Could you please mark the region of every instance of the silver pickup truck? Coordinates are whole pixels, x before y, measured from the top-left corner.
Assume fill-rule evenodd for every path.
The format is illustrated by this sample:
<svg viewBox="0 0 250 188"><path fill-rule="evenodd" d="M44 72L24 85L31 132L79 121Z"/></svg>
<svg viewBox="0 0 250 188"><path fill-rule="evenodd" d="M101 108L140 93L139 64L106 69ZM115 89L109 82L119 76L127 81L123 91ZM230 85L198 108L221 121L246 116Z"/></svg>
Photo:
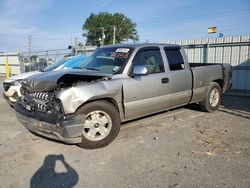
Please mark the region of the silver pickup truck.
<svg viewBox="0 0 250 188"><path fill-rule="evenodd" d="M122 122L169 109L193 103L198 103L202 111L212 112L219 107L221 100L221 93L229 89L231 85L231 78L232 70L230 65L224 64L202 64L188 63L187 57L184 50L178 45L162 44L133 44L127 45L122 45L104 46L99 48L81 65L72 70L55 71L40 73L29 77L22 81L21 91L23 96L19 99L15 105L16 114L18 119L28 130L39 135L64 142L69 143L75 143L84 148L99 148L107 145L114 140L118 133Z"/></svg>

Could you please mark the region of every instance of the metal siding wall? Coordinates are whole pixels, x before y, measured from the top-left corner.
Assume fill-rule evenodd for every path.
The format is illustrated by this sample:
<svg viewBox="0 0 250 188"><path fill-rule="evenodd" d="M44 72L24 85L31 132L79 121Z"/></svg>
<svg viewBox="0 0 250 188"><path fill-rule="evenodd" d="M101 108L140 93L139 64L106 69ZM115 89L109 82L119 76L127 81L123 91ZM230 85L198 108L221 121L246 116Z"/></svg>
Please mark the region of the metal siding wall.
<svg viewBox="0 0 250 188"><path fill-rule="evenodd" d="M194 60L192 61L199 63L200 63L201 53L200 52L200 48L195 48L194 51ZM196 40L195 39L194 44L201 44L201 40Z"/></svg>
<svg viewBox="0 0 250 188"><path fill-rule="evenodd" d="M238 65L241 65L245 63L245 61L246 63L248 59L249 61L248 53L249 55L249 47L247 46L243 46L241 47L240 60L239 58L240 64Z"/></svg>
<svg viewBox="0 0 250 188"><path fill-rule="evenodd" d="M215 51L215 47L209 47L208 59L208 63L215 63L215 54L216 56ZM216 42L215 38L210 38L209 40L209 44L215 44Z"/></svg>
<svg viewBox="0 0 250 188"><path fill-rule="evenodd" d="M208 63L226 63L230 64L234 67L233 70L233 78L232 76L233 85L232 89L250 90L250 45L234 45L228 46L228 44L232 43L246 42L250 42L250 36L242 36L238 37L234 37L214 38L209 38L193 40L184 40L174 42L183 45L199 45L210 44L219 44L216 47L210 46L208 50ZM198 47L191 47L186 49L185 48L189 62L202 63L204 62L204 48Z"/></svg>
<svg viewBox="0 0 250 188"><path fill-rule="evenodd" d="M184 49L184 50L186 53L187 55L188 53L188 49Z"/></svg>
<svg viewBox="0 0 250 188"><path fill-rule="evenodd" d="M239 61L240 47L238 46L233 46L232 49L231 55L232 59L231 60L231 64L232 66L236 66L240 64ZM232 42L240 42L240 37L233 37Z"/></svg>
<svg viewBox="0 0 250 188"><path fill-rule="evenodd" d="M11 69L11 75L14 75L22 73L20 71L20 62L18 56L18 54L16 53L7 53L8 58L8 62L9 66ZM1 54L0 57L0 73L1 75L5 75L6 74L5 63L5 54Z"/></svg>
<svg viewBox="0 0 250 188"><path fill-rule="evenodd" d="M240 53L241 51L240 56L239 62L240 60L240 65L244 65L248 60L249 62L250 57L249 56L250 50L250 46L241 46L241 48ZM241 38L241 42L250 42L250 36L242 36ZM250 65L246 65L249 66L250 66Z"/></svg>
<svg viewBox="0 0 250 188"><path fill-rule="evenodd" d="M203 63L204 61L204 49L202 48L200 48L200 55L201 53L200 58L200 63Z"/></svg>
<svg viewBox="0 0 250 188"><path fill-rule="evenodd" d="M208 63L214 63L215 52L215 48L213 47L209 47L208 54Z"/></svg>
<svg viewBox="0 0 250 188"><path fill-rule="evenodd" d="M223 56L222 60L223 59L222 63L226 63L231 64L231 47L224 47L223 50L224 48Z"/></svg>
<svg viewBox="0 0 250 188"><path fill-rule="evenodd" d="M222 63L223 55L223 47L216 47L215 50L215 55L216 53L215 58L215 63ZM222 43L224 42L223 38L217 38L216 41L217 44Z"/></svg>

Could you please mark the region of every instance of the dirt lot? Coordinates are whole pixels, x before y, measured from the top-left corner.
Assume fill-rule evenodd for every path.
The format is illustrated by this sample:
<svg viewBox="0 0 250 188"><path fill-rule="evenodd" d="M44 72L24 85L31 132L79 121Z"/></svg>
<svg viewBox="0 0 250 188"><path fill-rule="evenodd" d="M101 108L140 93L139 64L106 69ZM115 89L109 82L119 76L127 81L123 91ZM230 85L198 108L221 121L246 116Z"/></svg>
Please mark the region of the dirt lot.
<svg viewBox="0 0 250 188"><path fill-rule="evenodd" d="M250 98L224 96L223 103L219 110L211 114L198 111L195 106L177 109L124 124L117 139L110 146L96 150L85 150L73 145L67 145L46 140L30 133L16 120L14 111L1 97L0 102L0 187L101 187L194 187L250 187Z"/></svg>

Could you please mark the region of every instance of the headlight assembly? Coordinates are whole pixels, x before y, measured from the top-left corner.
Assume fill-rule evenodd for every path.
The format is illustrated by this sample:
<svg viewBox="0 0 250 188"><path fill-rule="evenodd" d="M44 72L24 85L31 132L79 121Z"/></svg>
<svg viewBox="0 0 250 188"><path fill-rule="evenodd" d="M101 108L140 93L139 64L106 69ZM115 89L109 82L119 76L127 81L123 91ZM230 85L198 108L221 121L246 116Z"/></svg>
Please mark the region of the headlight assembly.
<svg viewBox="0 0 250 188"><path fill-rule="evenodd" d="M20 80L16 80L10 83L12 84L9 85L14 86L21 86Z"/></svg>

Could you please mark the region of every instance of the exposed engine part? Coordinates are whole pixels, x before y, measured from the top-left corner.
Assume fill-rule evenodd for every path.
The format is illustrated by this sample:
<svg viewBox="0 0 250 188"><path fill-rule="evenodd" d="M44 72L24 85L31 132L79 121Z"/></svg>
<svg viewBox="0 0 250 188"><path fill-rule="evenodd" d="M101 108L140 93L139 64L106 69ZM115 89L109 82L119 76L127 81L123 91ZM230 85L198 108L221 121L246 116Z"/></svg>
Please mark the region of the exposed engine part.
<svg viewBox="0 0 250 188"><path fill-rule="evenodd" d="M53 91L49 92L32 92L27 90L27 88L23 87L21 87L21 92L23 96L20 102L26 108L30 106L30 109L34 111L40 111L44 113L51 113L62 114L62 112L60 100L55 97L55 93Z"/></svg>

